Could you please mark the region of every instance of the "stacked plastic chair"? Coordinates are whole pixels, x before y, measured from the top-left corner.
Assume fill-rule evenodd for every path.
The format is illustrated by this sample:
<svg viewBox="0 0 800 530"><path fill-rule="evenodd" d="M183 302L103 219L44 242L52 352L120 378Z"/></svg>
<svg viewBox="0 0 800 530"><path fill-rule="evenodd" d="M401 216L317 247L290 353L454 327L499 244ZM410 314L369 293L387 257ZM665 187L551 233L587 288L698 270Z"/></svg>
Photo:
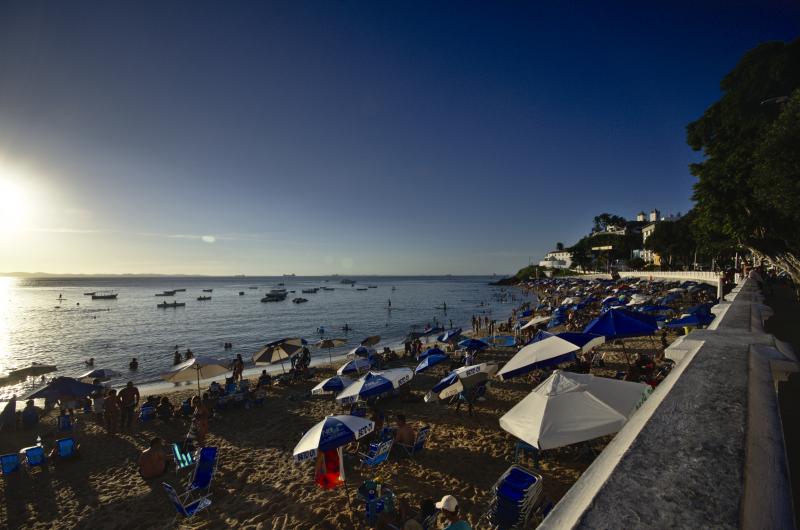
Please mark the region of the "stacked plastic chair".
<svg viewBox="0 0 800 530"><path fill-rule="evenodd" d="M537 508L542 502L543 497L542 488L542 477L530 470L518 465L512 465L501 476L493 487L494 498L486 515L493 528L506 530L523 529Z"/></svg>

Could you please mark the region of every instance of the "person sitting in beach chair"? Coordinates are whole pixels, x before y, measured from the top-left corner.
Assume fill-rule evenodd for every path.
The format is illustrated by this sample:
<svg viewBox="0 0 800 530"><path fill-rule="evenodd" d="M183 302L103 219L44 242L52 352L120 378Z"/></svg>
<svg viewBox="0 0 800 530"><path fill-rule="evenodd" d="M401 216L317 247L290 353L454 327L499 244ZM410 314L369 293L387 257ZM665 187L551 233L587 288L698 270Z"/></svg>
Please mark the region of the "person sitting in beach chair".
<svg viewBox="0 0 800 530"><path fill-rule="evenodd" d="M155 437L150 442L149 448L143 451L138 458L138 467L140 475L145 479L150 479L158 477L164 474L168 468L168 459L161 438Z"/></svg>
<svg viewBox="0 0 800 530"><path fill-rule="evenodd" d="M471 530L471 526L458 515L459 508L457 499L451 495L445 495L441 500L435 504L435 507L440 510L448 524L444 527L444 530Z"/></svg>
<svg viewBox="0 0 800 530"><path fill-rule="evenodd" d="M158 418L165 421L172 418L174 414L174 407L167 396L163 396L160 401L156 409L156 414Z"/></svg>
<svg viewBox="0 0 800 530"><path fill-rule="evenodd" d="M219 397L224 394L223 390L221 385L215 381L212 381L212 382L209 386L208 390L211 395L215 397Z"/></svg>
<svg viewBox="0 0 800 530"><path fill-rule="evenodd" d="M264 388L268 387L272 385L272 377L268 374L266 370L262 370L262 372L257 382L257 388Z"/></svg>
<svg viewBox="0 0 800 530"><path fill-rule="evenodd" d="M407 422L404 414L397 414L396 421L397 427L394 434L394 441L399 444L402 444L406 446L412 446L416 440L416 434L413 428Z"/></svg>
<svg viewBox="0 0 800 530"><path fill-rule="evenodd" d="M407 455L412 457L423 450L426 442L429 437L431 429L430 426L425 426L420 429L412 446L397 442L397 446L401 447Z"/></svg>
<svg viewBox="0 0 800 530"><path fill-rule="evenodd" d="M39 422L39 411L34 404L34 400L28 400L25 407L22 412L22 424L24 429L29 429L35 427Z"/></svg>

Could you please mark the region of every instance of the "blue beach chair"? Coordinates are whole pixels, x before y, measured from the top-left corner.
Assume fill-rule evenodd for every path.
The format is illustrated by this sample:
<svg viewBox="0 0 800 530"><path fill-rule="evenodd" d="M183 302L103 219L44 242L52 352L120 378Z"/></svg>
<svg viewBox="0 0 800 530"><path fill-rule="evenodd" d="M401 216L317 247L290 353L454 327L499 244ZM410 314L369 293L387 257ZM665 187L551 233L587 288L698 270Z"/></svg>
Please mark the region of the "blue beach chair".
<svg viewBox="0 0 800 530"><path fill-rule="evenodd" d="M35 467L40 467L44 466L45 462L45 453L43 447L39 446L36 446L25 449L26 462L29 469Z"/></svg>
<svg viewBox="0 0 800 530"><path fill-rule="evenodd" d="M77 453L76 450L76 445L74 439L70 437L71 438L66 438L56 440L57 448L57 453L60 459L67 459L75 457Z"/></svg>
<svg viewBox="0 0 800 530"><path fill-rule="evenodd" d="M501 476L495 484L492 490L494 495L489 509L480 519L487 518L494 528L511 529L525 528L535 510L540 509L543 503L542 477L530 470L518 465L512 465Z"/></svg>
<svg viewBox="0 0 800 530"><path fill-rule="evenodd" d="M375 443L370 444L367 454L360 454L361 458L361 464L368 467L374 467L386 461L390 454L393 443L393 439L391 439Z"/></svg>
<svg viewBox="0 0 800 530"><path fill-rule="evenodd" d="M203 447L200 451L187 493L197 492L199 490L210 490L211 483L214 475L217 463L218 447Z"/></svg>
<svg viewBox="0 0 800 530"><path fill-rule="evenodd" d="M73 428L71 416L67 415L59 415L57 422L58 431L63 432L67 431L71 431Z"/></svg>
<svg viewBox="0 0 800 530"><path fill-rule="evenodd" d="M155 407L151 406L142 406L140 409L138 418L139 422L144 423L150 422L155 419L156 415Z"/></svg>
<svg viewBox="0 0 800 530"><path fill-rule="evenodd" d="M431 430L430 426L425 426L420 429L418 433L414 444L410 446L408 445L398 443L397 445L405 451L408 456L412 457L423 450L426 442L430 435Z"/></svg>
<svg viewBox="0 0 800 530"><path fill-rule="evenodd" d="M207 496L201 497L191 502L186 503L186 499L181 498L173 487L165 482L161 484L164 488L177 513L185 518L190 518L211 505L211 501ZM173 524L177 517L177 516L173 520ZM185 493L183 497L187 496Z"/></svg>
<svg viewBox="0 0 800 530"><path fill-rule="evenodd" d="M18 453L11 453L13 454L0 455L0 467L2 470L2 474L5 476L15 472L18 472L20 468L20 459Z"/></svg>

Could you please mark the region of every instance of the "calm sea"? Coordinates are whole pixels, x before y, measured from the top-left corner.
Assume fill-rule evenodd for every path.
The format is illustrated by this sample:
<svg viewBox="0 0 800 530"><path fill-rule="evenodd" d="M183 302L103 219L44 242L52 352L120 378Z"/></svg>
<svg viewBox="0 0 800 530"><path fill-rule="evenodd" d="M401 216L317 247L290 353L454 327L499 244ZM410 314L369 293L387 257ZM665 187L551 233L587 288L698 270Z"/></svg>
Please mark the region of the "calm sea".
<svg viewBox="0 0 800 530"><path fill-rule="evenodd" d="M300 336L312 342L320 338L318 328L325 327L325 336L348 338L348 345L333 351L334 355L354 347L365 336L377 334L384 338L379 347L396 345L411 330L420 330L436 321L445 327L452 325L469 328L472 315L487 315L495 319L506 319L513 308L527 299L519 290L490 286L491 277L351 277L358 282L355 287L342 284L339 277L198 277L22 279L0 277L0 373L28 365L33 361L58 365L57 375L75 376L87 371L84 360L95 357L95 368L111 368L124 374L114 385L130 378L140 384L159 380L158 375L172 366L174 348L227 359L241 352L247 359L267 342L282 337ZM284 302L260 303L267 290L280 287L292 291ZM0 388L0 400L23 393L35 385L31 379L23 384ZM118 293L117 300L94 300L82 293L112 289ZM183 308L158 309L156 303L167 300L187 303ZM315 294L301 294L302 288L333 287L333 291L320 290ZM184 288L173 297L155 297L156 292ZM127 366L132 356L139 360L139 371L130 373ZM307 304L291 303L294 297L308 298ZM213 297L210 301L196 301L201 294ZM223 343L233 342L233 350L224 351ZM346 324L353 329L347 333L340 329ZM313 355L328 355L312 348ZM363 292L356 288L375 285ZM390 299L393 310L386 310Z"/></svg>

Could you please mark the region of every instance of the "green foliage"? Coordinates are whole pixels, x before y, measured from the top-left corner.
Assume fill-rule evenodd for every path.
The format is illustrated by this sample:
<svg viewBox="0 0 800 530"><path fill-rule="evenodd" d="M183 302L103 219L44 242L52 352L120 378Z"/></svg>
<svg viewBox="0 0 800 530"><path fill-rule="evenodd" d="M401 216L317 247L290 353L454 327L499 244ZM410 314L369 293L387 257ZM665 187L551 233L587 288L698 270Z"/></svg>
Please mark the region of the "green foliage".
<svg viewBox="0 0 800 530"><path fill-rule="evenodd" d="M556 250L561 251L563 251L565 247L563 242L557 242L556 245Z"/></svg>
<svg viewBox="0 0 800 530"><path fill-rule="evenodd" d="M623 217L607 213L603 213L593 218L593 232L600 232L605 230L610 227L615 227L620 228L625 227L627 222L625 218Z"/></svg>
<svg viewBox="0 0 800 530"><path fill-rule="evenodd" d="M644 260L640 258L631 258L628 262L628 266L633 270L641 270L644 268L645 264Z"/></svg>
<svg viewBox="0 0 800 530"><path fill-rule="evenodd" d="M692 173L698 177L694 193L696 215L693 232L704 245L712 247L727 240L736 242L769 259L800 280L800 171L799 147L800 135L800 38L790 43L775 42L763 44L746 54L734 70L725 77L721 84L723 97L687 128L687 142L695 150L704 152L704 161L690 166Z"/></svg>

